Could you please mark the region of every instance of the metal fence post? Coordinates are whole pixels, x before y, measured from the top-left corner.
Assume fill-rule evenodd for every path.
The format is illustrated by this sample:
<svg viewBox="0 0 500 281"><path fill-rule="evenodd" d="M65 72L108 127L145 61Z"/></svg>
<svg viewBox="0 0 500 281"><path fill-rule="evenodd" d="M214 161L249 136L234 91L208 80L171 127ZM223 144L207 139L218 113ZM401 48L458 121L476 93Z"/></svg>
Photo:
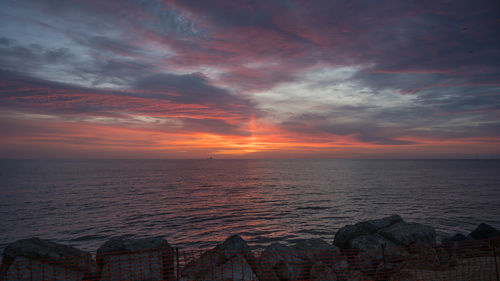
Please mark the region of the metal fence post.
<svg viewBox="0 0 500 281"><path fill-rule="evenodd" d="M385 244L382 244L381 247L383 258L384 268L384 272L386 269L386 260L384 248L385 248Z"/></svg>
<svg viewBox="0 0 500 281"><path fill-rule="evenodd" d="M175 250L176 256L176 280L179 281L180 279L180 273L179 256L179 250L176 246Z"/></svg>
<svg viewBox="0 0 500 281"><path fill-rule="evenodd" d="M499 275L497 259L496 252L496 244L495 240L492 240L491 243L493 247L494 262L495 262L496 275L497 281L499 281Z"/></svg>

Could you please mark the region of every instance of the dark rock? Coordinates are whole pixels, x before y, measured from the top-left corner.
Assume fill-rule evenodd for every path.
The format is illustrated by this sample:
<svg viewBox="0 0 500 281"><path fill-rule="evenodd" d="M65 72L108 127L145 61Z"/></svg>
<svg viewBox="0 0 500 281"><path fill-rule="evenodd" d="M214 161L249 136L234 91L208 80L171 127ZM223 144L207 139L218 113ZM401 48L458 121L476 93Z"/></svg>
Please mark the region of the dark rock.
<svg viewBox="0 0 500 281"><path fill-rule="evenodd" d="M148 250L152 249L170 247L169 243L165 239L155 237L151 238L135 239L128 239L124 236L120 236L118 237L114 237L109 240L102 245L97 251L97 255L130 252L134 252L144 250Z"/></svg>
<svg viewBox="0 0 500 281"><path fill-rule="evenodd" d="M381 219L377 219L368 221L368 223L372 224L378 230L388 227L396 223L401 222L404 220L398 215L390 215L392 216L385 217Z"/></svg>
<svg viewBox="0 0 500 281"><path fill-rule="evenodd" d="M481 223L476 229L469 234L469 238L470 237L477 240L491 239L493 238L500 237L500 231L493 227L485 223Z"/></svg>
<svg viewBox="0 0 500 281"><path fill-rule="evenodd" d="M101 280L175 280L174 267L174 253L168 242L161 238L128 239L124 237L114 237L102 245L97 251L96 257L99 267L99 272Z"/></svg>
<svg viewBox="0 0 500 281"><path fill-rule="evenodd" d="M338 230L335 235L333 244L343 249L347 249L349 246L349 242L353 239L359 236L364 235L372 234L376 232L377 228L373 225L367 222L363 222L353 225L349 225L345 226Z"/></svg>
<svg viewBox="0 0 500 281"><path fill-rule="evenodd" d="M265 248L261 254L260 261L265 262L273 266L282 260L288 262L304 262L298 255L295 249L291 247L284 245L280 243L273 243Z"/></svg>
<svg viewBox="0 0 500 281"><path fill-rule="evenodd" d="M218 274L223 274L224 270L228 270L230 268L234 268L234 261L243 261L242 259L249 265L255 275L257 269L256 260L253 256L250 249L245 241L239 235L232 235L222 243L218 245L214 248L205 252L197 259L187 264L182 271L182 280L205 280L209 276L215 276ZM240 269L240 273L244 274L248 273L248 268L245 264ZM250 273L249 276L253 276Z"/></svg>
<svg viewBox="0 0 500 281"><path fill-rule="evenodd" d="M214 251L219 253L223 255L225 257L224 258L228 259L239 253L246 257L252 255L249 247L247 243L238 235L233 235L228 238L221 244L216 246L213 250Z"/></svg>
<svg viewBox="0 0 500 281"><path fill-rule="evenodd" d="M336 275L332 268L324 263L320 261L320 262L315 263L312 267L310 271L310 279L308 280L317 281L335 281L337 280Z"/></svg>
<svg viewBox="0 0 500 281"><path fill-rule="evenodd" d="M437 248L436 250L439 261L441 267L450 267L454 266L457 262L456 250L454 250L450 251L442 247Z"/></svg>
<svg viewBox="0 0 500 281"><path fill-rule="evenodd" d="M335 235L333 244L343 249L347 249L351 240L357 237L362 235L366 235L375 233L381 229L403 221L399 215L393 215L380 219L372 220L358 223L354 225L348 225L341 228Z"/></svg>
<svg viewBox="0 0 500 281"><path fill-rule="evenodd" d="M390 240L399 246L404 246L417 245L421 246L425 245L430 246L434 246L436 243L436 233L434 228L432 227L416 223L408 223L403 221L392 225L379 231L379 234Z"/></svg>
<svg viewBox="0 0 500 281"><path fill-rule="evenodd" d="M449 237L443 239L441 243L441 248L447 251L447 253L451 256L455 256L455 255L463 253L464 250L471 247L475 247L477 243L473 239L462 234L457 233L453 236ZM447 255L444 255L444 253L441 255L443 259Z"/></svg>
<svg viewBox="0 0 500 281"><path fill-rule="evenodd" d="M357 266L360 270L360 271L369 276L374 276L376 272L377 267L383 259L382 255L374 256L374 253L369 251L370 252L360 252L356 255L355 260Z"/></svg>
<svg viewBox="0 0 500 281"><path fill-rule="evenodd" d="M306 274L305 264L308 262L304 258L300 256L296 249L279 243L274 243L265 248L265 249L261 254L259 264L264 270L263 271L268 273L263 276L259 276L259 280L269 280L276 277L279 280L299 280L304 278Z"/></svg>
<svg viewBox="0 0 500 281"><path fill-rule="evenodd" d="M349 277L349 273L350 269L348 259L344 256L340 256L336 261L333 266L333 268L335 275L336 275L338 280L350 280Z"/></svg>
<svg viewBox="0 0 500 281"><path fill-rule="evenodd" d="M402 268L401 264L397 263L386 263L382 262L378 264L375 274L374 279L377 281L381 281L388 280L390 276L391 276L396 273Z"/></svg>
<svg viewBox="0 0 500 281"><path fill-rule="evenodd" d="M90 276L96 271L96 267L95 262L92 258L90 253L82 251L73 247L56 243L50 241L37 238L31 238L17 241L8 245L4 250L2 262L2 270L1 275L3 275L5 280L27 279L36 280L48 279L53 280L81 280Z"/></svg>
<svg viewBox="0 0 500 281"><path fill-rule="evenodd" d="M380 263L385 262L388 267L392 268L396 268L398 264L402 262L407 258L408 254L403 248L399 247L393 242L378 234L373 234L369 235L364 235L356 238L351 241L351 248L363 251L363 254L358 257L358 261L361 265L362 271L368 274L374 273L375 267L379 265ZM360 258L367 259L366 261L359 260Z"/></svg>
<svg viewBox="0 0 500 281"><path fill-rule="evenodd" d="M321 239L317 238L313 238L311 239L305 239L297 241L293 247L297 254L301 259L306 260L311 264L316 262L321 261L328 265L332 266L340 255L340 249L336 246L332 245Z"/></svg>
<svg viewBox="0 0 500 281"><path fill-rule="evenodd" d="M279 280L295 281L302 280L307 280L308 274L306 266L305 268L303 262L299 263L295 263L289 262L281 261L276 265L274 266L274 270Z"/></svg>
<svg viewBox="0 0 500 281"><path fill-rule="evenodd" d="M427 268L432 268L436 269L440 267L441 263L438 250L435 249L437 248L431 247L419 247L416 252L416 254L418 258L418 263L422 266L426 267Z"/></svg>
<svg viewBox="0 0 500 281"><path fill-rule="evenodd" d="M450 242L459 242L469 240L471 239L466 236L462 234L458 233L453 236L446 238L445 237L442 241L442 244Z"/></svg>
<svg viewBox="0 0 500 281"><path fill-rule="evenodd" d="M202 280L225 280L252 281L259 280L251 267L248 263L245 257L238 253L233 256L227 261L221 265L217 266L213 271L207 272Z"/></svg>
<svg viewBox="0 0 500 281"><path fill-rule="evenodd" d="M383 236L379 234L375 233L376 234L362 235L355 238L350 241L349 246L350 249L365 250L380 250L382 246L389 248L395 248L396 246L397 245Z"/></svg>

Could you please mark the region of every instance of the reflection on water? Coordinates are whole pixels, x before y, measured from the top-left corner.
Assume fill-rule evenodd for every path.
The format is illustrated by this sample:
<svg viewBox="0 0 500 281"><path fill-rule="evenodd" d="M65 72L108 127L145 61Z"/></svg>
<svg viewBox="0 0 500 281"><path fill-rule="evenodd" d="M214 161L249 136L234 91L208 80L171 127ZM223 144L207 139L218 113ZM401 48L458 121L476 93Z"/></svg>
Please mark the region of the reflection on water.
<svg viewBox="0 0 500 281"><path fill-rule="evenodd" d="M299 238L319 237L331 242L336 230L346 224L396 213L402 215L404 219L433 225L441 235L472 230L480 221L499 226L500 184L500 161L490 160L133 160L65 161L1 160L0 165L0 234L0 246L18 239L34 236L49 238L93 251L111 236L129 234L135 237L152 236L163 236L173 245L184 248L204 248L213 246L231 234L239 234L253 245L264 245L277 241L289 242Z"/></svg>

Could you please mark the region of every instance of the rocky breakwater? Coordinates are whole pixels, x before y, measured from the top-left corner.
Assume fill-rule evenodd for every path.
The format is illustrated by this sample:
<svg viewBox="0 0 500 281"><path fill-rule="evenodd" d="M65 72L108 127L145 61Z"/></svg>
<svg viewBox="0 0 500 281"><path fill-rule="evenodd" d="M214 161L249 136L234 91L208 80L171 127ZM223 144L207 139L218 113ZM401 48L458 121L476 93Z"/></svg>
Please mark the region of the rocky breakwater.
<svg viewBox="0 0 500 281"><path fill-rule="evenodd" d="M394 215L384 218L362 222L352 225L348 225L341 228L336 234L333 243L343 250L344 254L349 257L349 264L363 273L376 279L384 279L392 273L397 271L410 255L416 251L426 252L430 248L436 245L436 233L434 228L422 224L405 222L399 215Z"/></svg>
<svg viewBox="0 0 500 281"><path fill-rule="evenodd" d="M436 244L436 233L432 227L416 223L406 222L398 215L367 221L341 227L336 234L332 244L318 238L297 240L291 245L274 243L259 251L253 251L239 235L233 235L212 249L205 251L181 251L179 256L166 240L160 238L130 239L123 237L115 237L106 242L97 250L96 259L92 259L91 254L71 247L36 238L21 240L8 245L4 252L0 274L0 280L169 280L198 281L232 280L289 281L304 280L327 281L356 280L495 280L495 264L491 246L494 241L499 245L500 231L486 224L481 224L468 235L458 234L443 240L441 244Z"/></svg>
<svg viewBox="0 0 500 281"><path fill-rule="evenodd" d="M66 245L63 245L37 238L30 238L17 241L8 245L4 250L3 255L0 276L0 280L80 280L91 279L96 271L96 263L92 258L91 254Z"/></svg>
<svg viewBox="0 0 500 281"><path fill-rule="evenodd" d="M96 259L98 266L98 280L164 280L171 281L175 280L174 269L174 251L167 241L161 238L128 239L124 237L115 237L106 242L97 250Z"/></svg>

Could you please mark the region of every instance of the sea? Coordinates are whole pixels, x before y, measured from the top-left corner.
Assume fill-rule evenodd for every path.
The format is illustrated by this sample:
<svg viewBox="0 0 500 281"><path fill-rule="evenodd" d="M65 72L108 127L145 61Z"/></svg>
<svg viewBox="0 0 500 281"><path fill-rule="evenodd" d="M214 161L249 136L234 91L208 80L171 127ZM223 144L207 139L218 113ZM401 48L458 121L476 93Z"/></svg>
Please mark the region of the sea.
<svg viewBox="0 0 500 281"><path fill-rule="evenodd" d="M500 229L500 160L350 160L342 159L244 160L204 159L200 160L0 160L0 253L6 245L19 239L38 237L69 245L95 253L98 247L111 237L124 235L131 238L161 237L180 249L206 249L214 246L233 234L239 234L255 250L275 242L290 244L304 238L320 238L332 243L336 231L345 225L396 214L409 222L417 222L435 227L439 239L457 233L469 234L481 221Z"/></svg>

